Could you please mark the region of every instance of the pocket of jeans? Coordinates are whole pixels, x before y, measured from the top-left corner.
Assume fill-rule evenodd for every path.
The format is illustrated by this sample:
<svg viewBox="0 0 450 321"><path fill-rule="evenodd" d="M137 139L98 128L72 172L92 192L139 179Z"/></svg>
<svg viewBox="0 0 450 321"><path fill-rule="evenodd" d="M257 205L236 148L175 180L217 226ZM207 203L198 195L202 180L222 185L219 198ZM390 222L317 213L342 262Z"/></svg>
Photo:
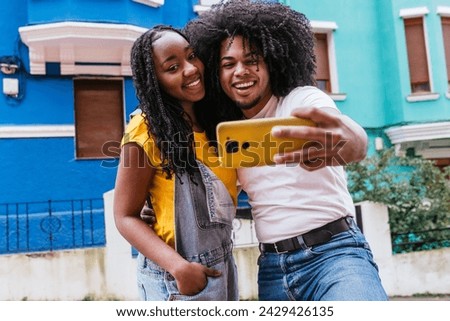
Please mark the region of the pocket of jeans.
<svg viewBox="0 0 450 321"><path fill-rule="evenodd" d="M169 294L168 301L221 301L226 300L226 291L223 290L227 288L226 287L227 278L224 274L218 277L207 277L207 283L205 287L198 293L194 295L184 295L179 293L176 281L170 274L167 274L166 279L166 284ZM224 265L226 264L223 261L211 267L220 271L225 271Z"/></svg>
<svg viewBox="0 0 450 321"><path fill-rule="evenodd" d="M198 293L194 295L185 295L178 293L173 293L169 294L168 301L204 301L213 300L204 295L204 292L207 292L207 288L209 283L209 279L208 277L207 283L204 289L203 289ZM176 281L172 281L170 282L175 282L176 284Z"/></svg>

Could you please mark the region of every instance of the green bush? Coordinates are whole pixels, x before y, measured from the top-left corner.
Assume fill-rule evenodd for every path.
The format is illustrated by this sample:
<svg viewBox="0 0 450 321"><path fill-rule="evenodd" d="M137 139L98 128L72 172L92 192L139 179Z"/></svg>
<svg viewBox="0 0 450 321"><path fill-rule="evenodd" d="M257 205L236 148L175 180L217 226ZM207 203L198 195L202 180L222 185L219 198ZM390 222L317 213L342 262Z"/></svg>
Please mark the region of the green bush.
<svg viewBox="0 0 450 321"><path fill-rule="evenodd" d="M392 147L379 152L358 163L353 163L347 166L348 182L349 190L355 202L366 201L371 201L385 204L389 209L389 221L392 235L404 234L393 239L394 247L394 252L400 251L395 249L395 242L408 242L412 243L407 251L440 247L449 245L450 209L450 165L442 171L434 165L433 161L424 159L420 157L396 157ZM422 235L414 232L419 231L430 231Z"/></svg>

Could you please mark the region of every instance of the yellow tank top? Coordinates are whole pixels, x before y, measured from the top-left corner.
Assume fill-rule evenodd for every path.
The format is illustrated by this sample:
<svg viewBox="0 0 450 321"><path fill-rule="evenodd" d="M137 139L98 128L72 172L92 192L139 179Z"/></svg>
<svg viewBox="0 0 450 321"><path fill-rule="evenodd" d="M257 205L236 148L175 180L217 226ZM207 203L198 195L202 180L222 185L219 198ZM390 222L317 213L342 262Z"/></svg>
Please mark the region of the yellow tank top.
<svg viewBox="0 0 450 321"><path fill-rule="evenodd" d="M131 120L127 127L122 141L122 145L129 143L136 143L143 148L152 165L157 169L149 190L151 197L152 204L156 217L156 222L154 225L154 229L157 235L168 244L174 247L174 187L175 185L174 174L171 179L166 179L166 174L162 171L160 153L153 138L148 136L147 126L142 115L136 115ZM237 182L236 170L229 168L224 168L219 166L219 162L214 147L210 147L205 132L200 133L194 132L194 138L196 158L210 168L218 178L222 180L235 204L237 204Z"/></svg>

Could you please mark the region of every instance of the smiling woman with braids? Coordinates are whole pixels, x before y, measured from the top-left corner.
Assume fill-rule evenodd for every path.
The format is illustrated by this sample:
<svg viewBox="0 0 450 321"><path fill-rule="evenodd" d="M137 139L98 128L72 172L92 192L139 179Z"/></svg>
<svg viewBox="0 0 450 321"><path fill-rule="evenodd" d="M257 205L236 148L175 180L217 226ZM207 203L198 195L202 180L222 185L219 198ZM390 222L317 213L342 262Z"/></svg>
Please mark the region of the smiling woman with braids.
<svg viewBox="0 0 450 321"><path fill-rule="evenodd" d="M138 262L138 282L141 298L145 300L238 300L236 267L232 255L231 226L234 217L237 193L235 170L218 167L214 149L210 147L206 134L196 119L208 108L201 103L205 93L203 74L204 67L183 34L168 26L156 26L137 39L132 48L131 63L134 84L142 113L134 116L127 127L122 143L121 158L116 181L114 201L114 215L117 228L124 238L139 251ZM150 201L155 213L156 221L152 228L140 219L140 212L148 195L152 195Z"/></svg>
<svg viewBox="0 0 450 321"><path fill-rule="evenodd" d="M363 128L339 111L333 100L314 85L315 60L313 35L307 18L301 13L279 3L250 0L229 0L213 7L188 24L186 30L192 45L206 65L205 83L212 86L206 90L209 99L216 102L223 119L250 118L278 118L292 116L311 119L318 126L289 126L272 129L272 134L279 137L286 136L310 140L308 148L276 156L277 165L237 169L239 182L248 195L261 252L258 261L258 287L260 300L387 300L368 242L354 221L354 205L348 190L343 164L364 159L367 148L367 136ZM213 134L215 125L206 127Z"/></svg>

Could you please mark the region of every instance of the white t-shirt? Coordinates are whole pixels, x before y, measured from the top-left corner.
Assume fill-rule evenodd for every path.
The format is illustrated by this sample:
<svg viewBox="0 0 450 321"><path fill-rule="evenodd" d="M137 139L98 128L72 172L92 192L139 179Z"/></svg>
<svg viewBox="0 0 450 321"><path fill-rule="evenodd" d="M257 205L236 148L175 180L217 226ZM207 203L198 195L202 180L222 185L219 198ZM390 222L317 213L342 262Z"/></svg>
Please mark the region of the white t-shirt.
<svg viewBox="0 0 450 321"><path fill-rule="evenodd" d="M247 192L252 210L253 218L255 222L256 234L260 242L271 243L302 234L340 218L349 215L354 216L354 205L347 188L347 182L343 166L330 166L311 172L292 165L277 165L238 169L238 178L243 190ZM283 117L290 116L293 109L305 106L337 108L333 100L319 89L307 86L294 89L290 94L278 100L274 95L266 105L254 118Z"/></svg>

